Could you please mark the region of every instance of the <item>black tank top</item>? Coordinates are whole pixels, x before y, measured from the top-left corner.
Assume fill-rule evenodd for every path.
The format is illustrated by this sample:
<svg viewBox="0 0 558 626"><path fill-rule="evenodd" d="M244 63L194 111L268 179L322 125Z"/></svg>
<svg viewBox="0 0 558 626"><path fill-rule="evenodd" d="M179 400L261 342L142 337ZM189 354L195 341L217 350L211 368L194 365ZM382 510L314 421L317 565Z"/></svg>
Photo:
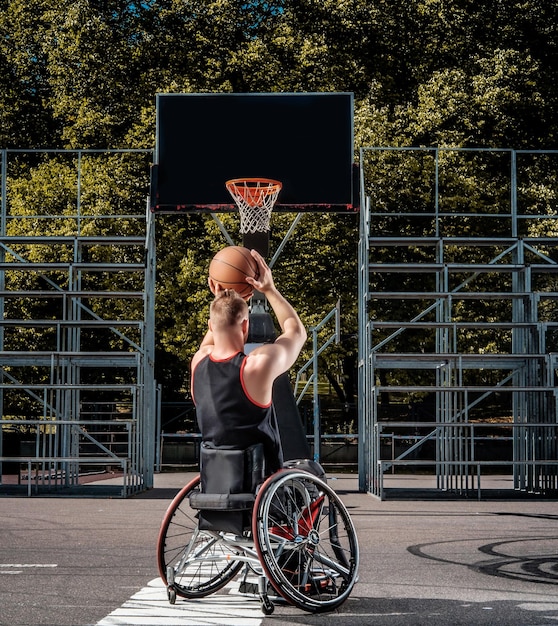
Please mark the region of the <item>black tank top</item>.
<svg viewBox="0 0 558 626"><path fill-rule="evenodd" d="M202 441L207 442L214 446L242 449L259 442L264 444L268 472L273 472L282 467L283 461L279 431L272 405L263 406L253 401L246 392L243 385L242 371L246 360L246 354L240 352L229 358L221 361L213 360L210 355L202 359L197 365L193 373L193 398L195 403L197 422L202 435Z"/></svg>

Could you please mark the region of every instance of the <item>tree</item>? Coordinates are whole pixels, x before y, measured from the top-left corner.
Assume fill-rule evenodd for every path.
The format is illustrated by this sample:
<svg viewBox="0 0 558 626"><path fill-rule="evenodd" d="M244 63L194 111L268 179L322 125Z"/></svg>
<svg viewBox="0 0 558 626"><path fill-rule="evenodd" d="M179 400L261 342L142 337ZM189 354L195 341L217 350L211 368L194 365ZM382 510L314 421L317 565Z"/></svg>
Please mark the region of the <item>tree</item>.
<svg viewBox="0 0 558 626"><path fill-rule="evenodd" d="M46 59L43 51L41 37L45 29L42 2L27 3L4 0L0 6L0 146L17 148L26 147L35 147L58 144L59 127L52 120L52 95L46 70Z"/></svg>
<svg viewBox="0 0 558 626"><path fill-rule="evenodd" d="M405 3L393 0L251 0L216 0L117 2L113 0L0 0L0 146L24 148L152 148L155 143L155 95L159 92L265 92L350 91L355 93L355 146L500 146L553 148L557 134L557 96L554 81L557 53L558 6L550 0L472 2L468 0L415 0ZM208 299L204 270L212 254L223 242L214 221L197 216L158 216L157 223L160 245L157 292L158 359L182 363L184 368L204 328ZM356 331L356 218L346 216L306 216L297 229L297 241L286 246L276 270L279 282L301 311L304 321L311 326L341 298L346 335ZM115 162L111 181L89 162L85 179L100 185L85 188L85 203L98 213L109 214L121 206L135 212L144 210L141 166ZM49 164L28 162L10 170L11 201L40 192L45 210L64 210L63 199L72 185L66 165L59 160ZM404 207L412 201L409 191L431 176L431 165L416 160L405 165L386 160L365 165ZM481 208L491 194L479 194L470 183L470 165L462 161L446 184L455 202L464 194ZM273 215L273 241L276 245L289 226L287 216ZM526 188L525 198L553 197L553 179L546 176L543 191ZM104 233L111 226L105 221L90 221L88 233ZM235 216L223 217L237 237ZM417 201L425 207L431 200L427 193ZM11 227L22 232L23 224Z"/></svg>

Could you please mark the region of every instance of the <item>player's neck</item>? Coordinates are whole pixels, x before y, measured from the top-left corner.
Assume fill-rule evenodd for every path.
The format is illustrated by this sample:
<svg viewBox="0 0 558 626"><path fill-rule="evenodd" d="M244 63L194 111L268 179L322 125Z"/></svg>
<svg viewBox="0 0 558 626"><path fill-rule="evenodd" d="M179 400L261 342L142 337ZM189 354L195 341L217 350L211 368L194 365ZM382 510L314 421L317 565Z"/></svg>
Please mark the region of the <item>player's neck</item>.
<svg viewBox="0 0 558 626"><path fill-rule="evenodd" d="M226 359L243 350L244 346L244 339L241 333L239 334L236 333L233 335L228 334L223 336L216 335L214 346L212 352L212 356L217 359Z"/></svg>

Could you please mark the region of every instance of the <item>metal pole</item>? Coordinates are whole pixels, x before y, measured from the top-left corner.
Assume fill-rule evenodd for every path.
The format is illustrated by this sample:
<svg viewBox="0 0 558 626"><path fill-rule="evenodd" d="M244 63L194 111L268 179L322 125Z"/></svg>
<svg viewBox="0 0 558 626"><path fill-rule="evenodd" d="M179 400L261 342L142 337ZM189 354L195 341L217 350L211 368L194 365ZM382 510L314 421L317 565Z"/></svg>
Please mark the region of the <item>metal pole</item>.
<svg viewBox="0 0 558 626"><path fill-rule="evenodd" d="M314 377L313 388L313 415L314 437L314 461L319 462L321 454L321 429L320 414L319 399L318 376L318 345L317 332L316 328L313 328L313 373Z"/></svg>
<svg viewBox="0 0 558 626"><path fill-rule="evenodd" d="M154 371L155 349L155 291L156 269L156 246L154 213L150 210L148 198L146 212L146 272L144 284L145 291L144 330L143 375L143 391L144 405L141 410L142 416L143 453L145 461L144 466L144 486L149 489L153 487L155 457L157 411L155 398L156 394Z"/></svg>
<svg viewBox="0 0 558 626"><path fill-rule="evenodd" d="M1 178L0 183L1 195L0 200L1 204L0 227L0 236L6 236L7 206L7 151L3 149L0 153L1 165ZM4 406L3 402L4 398L4 394L3 389L0 389L0 419L2 419L4 412ZM4 292L5 288L5 270L0 270L0 291ZM0 352L4 351L4 326L0 326ZM4 310L5 300L2 295L0 298L0 319L4 320ZM0 458L3 454L3 429L0 424ZM4 245L0 245L0 262L4 264L5 258L5 252ZM2 463L0 460L0 485L2 481L3 472ZM3 367L0 376L0 383L4 383Z"/></svg>

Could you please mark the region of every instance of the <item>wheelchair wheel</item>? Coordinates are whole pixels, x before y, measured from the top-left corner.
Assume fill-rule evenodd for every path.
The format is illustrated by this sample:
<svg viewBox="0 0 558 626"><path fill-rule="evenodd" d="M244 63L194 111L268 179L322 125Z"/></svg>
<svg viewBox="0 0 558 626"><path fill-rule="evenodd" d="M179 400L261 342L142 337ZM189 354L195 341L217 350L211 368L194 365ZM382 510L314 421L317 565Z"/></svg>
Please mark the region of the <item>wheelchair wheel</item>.
<svg viewBox="0 0 558 626"><path fill-rule="evenodd" d="M221 543L218 536L198 529L197 510L190 508L189 497L194 491L199 490L200 480L199 475L185 486L176 496L169 506L162 521L157 544L157 556L159 573L164 583L169 586L169 590L173 590L180 596L188 598L197 598L209 595L221 588L234 578L243 564L230 558L231 554L230 547L226 549ZM167 573L169 566L172 570L172 581Z"/></svg>
<svg viewBox="0 0 558 626"><path fill-rule="evenodd" d="M359 556L356 533L347 510L339 498L329 486L317 477L309 473L293 470L279 471L269 478L260 489L255 503L253 519L253 533L256 550L265 573L274 589L287 601L305 611L316 612L332 610L339 606L348 598L357 579Z"/></svg>

